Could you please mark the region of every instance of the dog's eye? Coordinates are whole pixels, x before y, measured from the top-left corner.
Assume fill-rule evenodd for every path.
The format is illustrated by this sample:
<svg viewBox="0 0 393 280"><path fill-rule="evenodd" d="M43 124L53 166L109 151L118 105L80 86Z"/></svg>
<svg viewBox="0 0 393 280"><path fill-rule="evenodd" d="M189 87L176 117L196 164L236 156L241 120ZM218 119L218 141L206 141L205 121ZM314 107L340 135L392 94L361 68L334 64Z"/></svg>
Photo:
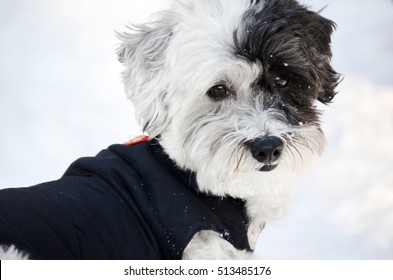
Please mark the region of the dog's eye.
<svg viewBox="0 0 393 280"><path fill-rule="evenodd" d="M208 96L213 99L218 100L224 99L229 93L227 88L225 85L219 84L211 88L207 93Z"/></svg>
<svg viewBox="0 0 393 280"><path fill-rule="evenodd" d="M284 88L289 85L290 79L290 78L284 74L279 74L281 75L277 75L274 79L274 87L277 88Z"/></svg>

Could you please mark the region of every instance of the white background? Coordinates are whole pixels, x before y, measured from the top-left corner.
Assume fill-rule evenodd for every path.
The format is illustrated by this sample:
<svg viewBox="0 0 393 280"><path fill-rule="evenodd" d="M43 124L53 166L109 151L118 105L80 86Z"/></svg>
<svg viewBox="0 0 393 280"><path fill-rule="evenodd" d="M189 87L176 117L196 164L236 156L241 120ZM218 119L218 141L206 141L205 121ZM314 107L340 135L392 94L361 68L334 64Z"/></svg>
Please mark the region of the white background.
<svg viewBox="0 0 393 280"><path fill-rule="evenodd" d="M59 178L71 162L80 157L93 155L110 144L123 142L140 133L130 102L126 100L120 78L121 67L114 52L118 43L113 30L125 30L124 25L145 21L149 14L165 6L168 0L110 0L0 0L0 188L12 186L26 186ZM257 253L267 259L393 259L393 2L388 0L302 0L316 11L327 5L322 14L338 23L338 29L333 37L334 67L346 76L333 105L320 107L325 111L323 126L328 138L328 148L316 169L296 187L292 213L278 224L268 226L259 241Z"/></svg>
<svg viewBox="0 0 393 280"><path fill-rule="evenodd" d="M37 280L61 280L78 279L113 280L124 279L143 280L155 279L183 280L198 279L210 280L214 279L227 280L237 279L258 280L262 279L277 280L300 279L304 280L359 279L369 279L388 280L392 279L392 261L336 261L294 261L270 260L268 261L51 261L48 267L48 261L2 261L1 280L18 280L22 279ZM257 275L247 272L250 267L252 272L257 267ZM179 271L183 271L183 275L176 275ZM125 270L132 272L125 276ZM235 272L240 267L240 275ZM261 276L262 267L266 268Z"/></svg>

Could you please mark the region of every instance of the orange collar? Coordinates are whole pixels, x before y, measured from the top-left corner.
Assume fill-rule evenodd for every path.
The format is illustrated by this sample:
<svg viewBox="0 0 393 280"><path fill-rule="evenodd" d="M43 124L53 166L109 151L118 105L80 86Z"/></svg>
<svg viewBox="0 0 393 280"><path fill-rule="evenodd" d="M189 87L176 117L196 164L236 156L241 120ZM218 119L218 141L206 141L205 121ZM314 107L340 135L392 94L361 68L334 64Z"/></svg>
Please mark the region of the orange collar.
<svg viewBox="0 0 393 280"><path fill-rule="evenodd" d="M151 140L149 136L143 135L139 136L138 136L124 143L123 145L127 146L131 146L141 143L147 142Z"/></svg>

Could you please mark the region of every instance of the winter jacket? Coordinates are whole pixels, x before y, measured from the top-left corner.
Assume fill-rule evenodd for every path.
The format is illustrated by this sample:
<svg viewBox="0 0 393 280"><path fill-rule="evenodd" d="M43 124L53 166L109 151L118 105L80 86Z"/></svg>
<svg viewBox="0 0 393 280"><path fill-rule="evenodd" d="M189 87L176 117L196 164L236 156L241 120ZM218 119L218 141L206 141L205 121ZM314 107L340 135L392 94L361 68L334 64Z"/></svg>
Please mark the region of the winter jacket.
<svg viewBox="0 0 393 280"><path fill-rule="evenodd" d="M181 259L184 249L195 234L202 230L214 230L237 248L250 250L247 238L248 219L246 214L244 201L228 197L219 197L207 195L198 191L194 173L181 170L165 153L157 140L130 145L114 145L100 152L96 157L82 158L72 164L61 179L27 188L4 189L0 191L0 244L5 245L13 244L19 249L29 253L31 259Z"/></svg>

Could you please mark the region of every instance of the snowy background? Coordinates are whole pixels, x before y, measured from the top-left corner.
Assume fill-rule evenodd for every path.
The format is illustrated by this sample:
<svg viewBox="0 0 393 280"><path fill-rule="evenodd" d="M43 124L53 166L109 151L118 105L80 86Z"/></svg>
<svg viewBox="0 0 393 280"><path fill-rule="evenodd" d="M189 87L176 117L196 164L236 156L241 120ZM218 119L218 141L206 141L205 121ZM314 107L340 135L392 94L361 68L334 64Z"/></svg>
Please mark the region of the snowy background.
<svg viewBox="0 0 393 280"><path fill-rule="evenodd" d="M11 186L26 186L59 178L71 162L79 157L93 155L110 144L123 142L140 133L131 105L125 98L120 78L121 66L117 61L115 51L117 43L113 30L124 30L125 25L146 20L148 15L167 4L166 0L133 1L129 0L0 0L0 188ZM260 239L257 252L267 259L393 259L393 10L393 2L389 0L302 0L316 11L326 6L322 14L339 24L333 38L334 68L345 76L333 105L324 108L324 129L328 138L329 145L317 168L296 187L292 213L277 225L268 226Z"/></svg>

